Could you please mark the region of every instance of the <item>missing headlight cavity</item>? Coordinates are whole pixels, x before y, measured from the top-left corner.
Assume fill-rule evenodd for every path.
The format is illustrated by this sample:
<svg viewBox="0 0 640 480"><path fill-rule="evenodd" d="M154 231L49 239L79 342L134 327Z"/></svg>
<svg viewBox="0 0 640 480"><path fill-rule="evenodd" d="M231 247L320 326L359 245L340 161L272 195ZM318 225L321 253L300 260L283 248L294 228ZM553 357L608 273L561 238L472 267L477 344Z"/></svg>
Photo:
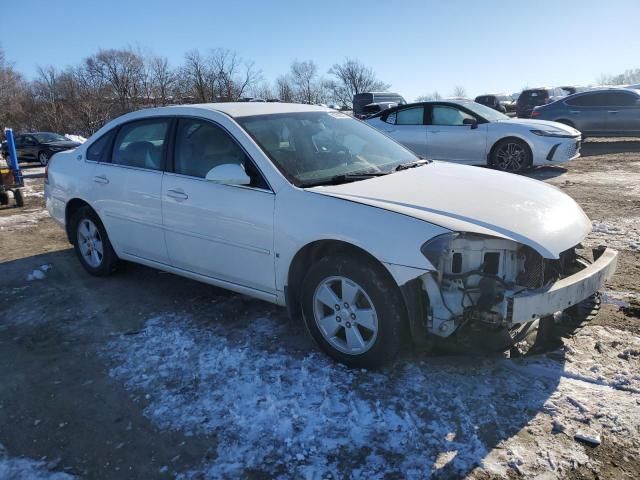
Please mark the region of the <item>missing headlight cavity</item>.
<svg viewBox="0 0 640 480"><path fill-rule="evenodd" d="M451 269L452 273L461 273L462 269L462 254L460 253L454 253L453 256Z"/></svg>
<svg viewBox="0 0 640 480"><path fill-rule="evenodd" d="M487 252L484 254L483 265L483 272L488 274L497 275L499 271L500 252Z"/></svg>

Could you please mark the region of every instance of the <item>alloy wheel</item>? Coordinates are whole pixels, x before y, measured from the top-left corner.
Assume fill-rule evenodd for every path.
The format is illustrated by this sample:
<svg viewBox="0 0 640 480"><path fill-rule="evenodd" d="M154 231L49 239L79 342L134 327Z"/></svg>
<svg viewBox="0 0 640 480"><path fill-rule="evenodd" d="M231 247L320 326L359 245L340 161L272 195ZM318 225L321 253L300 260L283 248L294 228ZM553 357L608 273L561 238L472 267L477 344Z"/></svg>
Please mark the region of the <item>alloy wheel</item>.
<svg viewBox="0 0 640 480"><path fill-rule="evenodd" d="M88 265L94 268L100 267L104 257L104 249L102 240L98 229L94 223L90 220L85 218L79 224L77 232L77 239L80 252L83 258Z"/></svg>
<svg viewBox="0 0 640 480"><path fill-rule="evenodd" d="M40 154L39 152L38 159L39 163L43 166L46 166L48 163L49 159L46 153L45 152L41 152Z"/></svg>
<svg viewBox="0 0 640 480"><path fill-rule="evenodd" d="M526 157L526 153L522 145L514 142L510 142L501 146L496 153L496 159L494 163L495 166L504 171L517 171L523 168Z"/></svg>
<svg viewBox="0 0 640 480"><path fill-rule="evenodd" d="M341 276L333 276L322 281L315 290L313 298L313 311L316 324L325 340L334 348L348 355L359 355L370 349L374 344L378 334L378 320L376 310L369 296L361 286L349 279Z"/></svg>

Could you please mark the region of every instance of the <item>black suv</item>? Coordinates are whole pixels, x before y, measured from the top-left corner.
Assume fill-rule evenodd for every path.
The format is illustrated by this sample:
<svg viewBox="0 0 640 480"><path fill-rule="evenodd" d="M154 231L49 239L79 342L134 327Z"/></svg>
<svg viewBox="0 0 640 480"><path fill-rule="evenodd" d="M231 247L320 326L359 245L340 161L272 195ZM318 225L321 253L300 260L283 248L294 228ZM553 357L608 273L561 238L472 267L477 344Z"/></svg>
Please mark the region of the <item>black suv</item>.
<svg viewBox="0 0 640 480"><path fill-rule="evenodd" d="M488 94L484 95L481 95L475 98L475 102L486 106L505 114L511 112L515 111L515 106L512 99L508 96L504 94Z"/></svg>
<svg viewBox="0 0 640 480"><path fill-rule="evenodd" d="M543 87L523 90L516 103L516 116L519 118L530 118L534 107L544 105L555 101L568 95L567 92L559 87Z"/></svg>

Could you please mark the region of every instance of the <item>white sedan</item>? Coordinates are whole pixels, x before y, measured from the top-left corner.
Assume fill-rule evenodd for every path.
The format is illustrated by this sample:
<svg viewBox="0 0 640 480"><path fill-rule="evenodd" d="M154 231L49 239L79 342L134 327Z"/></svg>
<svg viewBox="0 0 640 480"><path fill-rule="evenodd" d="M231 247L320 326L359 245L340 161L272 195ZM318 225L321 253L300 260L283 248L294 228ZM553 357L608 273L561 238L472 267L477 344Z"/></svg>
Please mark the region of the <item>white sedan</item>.
<svg viewBox="0 0 640 480"><path fill-rule="evenodd" d="M474 165L488 165L507 172L518 172L534 166L551 165L566 162L579 157L581 136L579 131L569 126L554 122L512 118L478 103L466 100L427 102L405 105L384 111L366 120L370 124L425 158Z"/></svg>
<svg viewBox="0 0 640 480"><path fill-rule="evenodd" d="M614 272L617 253L609 248L597 252L592 262L575 252L592 227L589 220L571 197L541 182L496 171L422 160L410 151L364 123L332 110L313 106L272 103L229 103L147 109L127 114L107 124L76 150L56 154L49 164L45 181L46 204L51 216L64 227L83 267L92 275L106 276L115 271L120 260L132 261L286 306L294 319L302 316L311 334L326 353L348 365L374 367L390 361L398 353L405 330L418 344L444 341L506 349L539 321L591 297Z"/></svg>

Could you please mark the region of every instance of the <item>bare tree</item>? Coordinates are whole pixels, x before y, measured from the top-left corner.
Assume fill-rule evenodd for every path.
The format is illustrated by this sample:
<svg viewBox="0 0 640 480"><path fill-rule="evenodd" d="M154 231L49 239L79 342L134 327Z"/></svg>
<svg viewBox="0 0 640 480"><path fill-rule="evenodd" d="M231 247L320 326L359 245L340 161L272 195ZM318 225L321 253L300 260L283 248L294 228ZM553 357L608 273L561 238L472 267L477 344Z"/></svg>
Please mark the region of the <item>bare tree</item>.
<svg viewBox="0 0 640 480"><path fill-rule="evenodd" d="M631 84L640 83L640 69L630 69L621 74L617 75L610 75L602 74L597 80L597 84L602 85L626 85Z"/></svg>
<svg viewBox="0 0 640 480"><path fill-rule="evenodd" d="M173 90L177 77L174 71L170 68L166 57L158 56L153 56L149 61L149 67L152 80L154 98L155 97L162 106L166 105L174 98L173 94Z"/></svg>
<svg viewBox="0 0 640 480"><path fill-rule="evenodd" d="M439 93L438 91L435 91L430 94L423 95L416 98L415 101L416 102L434 101L442 99L442 97Z"/></svg>
<svg viewBox="0 0 640 480"><path fill-rule="evenodd" d="M63 98L60 86L60 78L61 74L53 66L39 67L38 68L38 77L32 83L32 93L35 100L39 102L39 119L43 124L43 129L50 129L56 131L60 131L64 128L66 119L64 116L63 105Z"/></svg>
<svg viewBox="0 0 640 480"><path fill-rule="evenodd" d="M341 105L348 106L352 105L353 96L359 93L377 91L385 91L389 89L390 85L378 80L373 70L355 59L350 59L346 58L342 64L334 64L328 72L336 78L327 82L327 87L330 91L333 100Z"/></svg>
<svg viewBox="0 0 640 480"><path fill-rule="evenodd" d="M144 63L141 55L129 48L122 50L111 49L107 50L101 50L96 54L86 59L85 64L90 73L98 77L111 87L112 94L118 103L122 113L130 111L139 99L142 88L141 82L144 76Z"/></svg>
<svg viewBox="0 0 640 480"><path fill-rule="evenodd" d="M183 67L183 80L187 83L185 93L194 97L196 101L201 102L213 101L213 97L212 86L215 82L215 77L211 65L203 58L198 50L192 50L185 55L185 64Z"/></svg>
<svg viewBox="0 0 640 480"><path fill-rule="evenodd" d="M294 89L291 78L287 75L283 75L278 77L276 81L276 88L277 98L282 102L291 103L295 101L295 96Z"/></svg>
<svg viewBox="0 0 640 480"><path fill-rule="evenodd" d="M301 103L312 104L321 103L324 98L324 84L318 75L318 69L316 65L312 60L306 61L296 61L291 64L291 80L294 86L294 94L297 101Z"/></svg>
<svg viewBox="0 0 640 480"><path fill-rule="evenodd" d="M454 97L461 98L466 98L467 94L466 89L462 86L457 85L454 89L452 96Z"/></svg>
<svg viewBox="0 0 640 480"><path fill-rule="evenodd" d="M19 123L25 119L23 107L27 96L27 90L26 83L22 75L15 70L12 64L7 61L5 55L4 50L0 47L0 128L11 127L19 127Z"/></svg>

